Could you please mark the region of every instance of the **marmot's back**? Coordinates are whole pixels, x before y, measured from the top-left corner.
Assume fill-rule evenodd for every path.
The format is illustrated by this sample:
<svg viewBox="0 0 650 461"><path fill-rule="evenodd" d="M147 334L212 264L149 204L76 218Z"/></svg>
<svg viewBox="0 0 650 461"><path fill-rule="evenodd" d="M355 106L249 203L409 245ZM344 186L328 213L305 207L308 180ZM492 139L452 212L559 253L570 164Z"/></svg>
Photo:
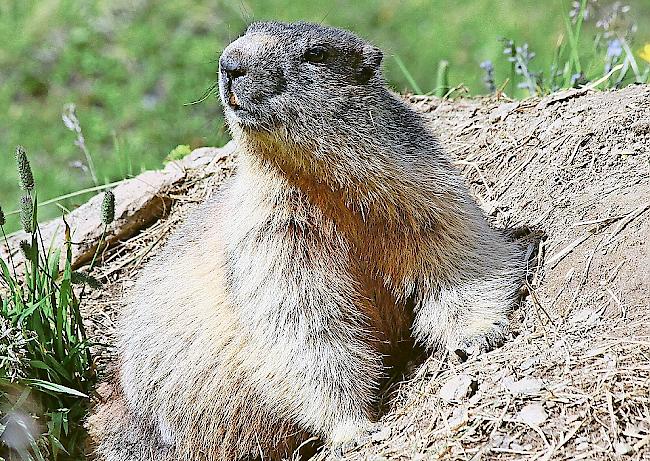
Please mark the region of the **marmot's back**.
<svg viewBox="0 0 650 461"><path fill-rule="evenodd" d="M475 352L498 345L507 330L507 313L515 300L522 262L517 249L487 225L456 172L417 115L387 91L380 74L381 51L348 32L311 24L255 23L223 52L220 61L220 90L227 120L240 152L238 172L214 199L202 206L144 271L127 304L120 325L120 368L114 396L90 420L100 453L107 461L140 460L153 453L160 460L227 460L257 454L279 459L312 434L337 447L371 429L380 384L415 341L429 350L438 346Z"/></svg>

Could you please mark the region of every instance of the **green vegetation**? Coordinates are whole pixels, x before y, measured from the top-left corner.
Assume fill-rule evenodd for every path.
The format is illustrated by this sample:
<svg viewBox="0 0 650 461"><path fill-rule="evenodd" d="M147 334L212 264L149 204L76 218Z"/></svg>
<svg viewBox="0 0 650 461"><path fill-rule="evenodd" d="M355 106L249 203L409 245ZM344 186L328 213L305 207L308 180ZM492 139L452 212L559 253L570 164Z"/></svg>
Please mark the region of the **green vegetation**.
<svg viewBox="0 0 650 461"><path fill-rule="evenodd" d="M86 441L83 422L95 382L95 369L80 312L86 286L96 287L99 282L87 273L73 272L71 267L72 253L70 230L66 224L64 248L46 251L40 233L37 220L37 199L34 180L29 162L23 148L17 148L16 153L19 181L23 194L20 200L20 218L23 228L30 237L19 244L26 259L22 276L10 256L9 261L0 260L0 435L7 446L0 446L0 460L8 449L23 460L77 460L82 458ZM111 192L106 192L102 212L102 221L106 227L114 217L114 199ZM0 234L6 242L4 213L0 207ZM76 294L73 285L81 285ZM103 247L103 238L98 247Z"/></svg>
<svg viewBox="0 0 650 461"><path fill-rule="evenodd" d="M24 275L19 275L13 261L0 261L0 433L12 434L21 459L80 459L84 442L83 420L95 379L93 362L79 311L87 287L98 284L88 273L72 272L69 228L64 248L46 252L39 233L37 217L48 218L70 209L115 181L185 156L197 146L223 144L227 138L218 102L211 93L220 49L244 30L247 23L257 19L306 20L352 29L385 49L385 77L395 89L448 97L494 93L515 98L545 94L564 88L589 84L601 88L615 88L633 82L647 82L650 77L650 1L632 0L626 3L599 0L554 0L543 5L537 0L403 0L310 2L291 0L180 0L173 2L150 0L6 0L0 3L0 152L8 153L18 142L27 145L39 173L38 184L44 201L38 202L31 167L22 148L16 155L21 193L13 186L16 176L11 155L0 155L0 203L16 203L16 211L0 209L0 239L21 226L31 237L20 244L27 261ZM102 212L105 226L113 219L113 196L107 191Z"/></svg>
<svg viewBox="0 0 650 461"><path fill-rule="evenodd" d="M38 181L44 200L137 174L143 169L158 167L175 146L221 145L227 140L218 103L214 97L193 105L215 80L216 60L221 48L245 29L247 23L257 19L308 20L348 28L376 42L386 51L385 74L395 89L444 94L451 88L453 95L489 93L490 84L514 97L526 97L532 88L541 93L604 75L607 50L613 37L623 34L642 74L645 65L637 53L650 39L650 3L645 0L630 0L631 11L615 14L608 31L595 23L610 14L613 1L579 1L589 12L584 22L568 20L569 11L577 6L569 0L555 0L541 5L537 0L402 0L375 0L319 2L284 0L182 0L171 2L152 0L4 0L0 8L0 152L10 152L13 146L22 142L30 151L34 162L44 174ZM7 154L0 156L0 196L7 204L16 198ZM61 119L68 103L73 103L86 140L82 147L77 145L79 131L64 125ZM88 194L65 199L60 204L69 209L88 199ZM40 211L42 219L58 215L61 211L51 204ZM20 226L16 215L9 215L7 227L11 232ZM513 55L505 56L503 38L511 39ZM629 33L630 19L634 18L638 28L634 34ZM624 82L631 82L634 69L629 69ZM491 77L480 68L491 66ZM449 67L438 64L445 59Z"/></svg>

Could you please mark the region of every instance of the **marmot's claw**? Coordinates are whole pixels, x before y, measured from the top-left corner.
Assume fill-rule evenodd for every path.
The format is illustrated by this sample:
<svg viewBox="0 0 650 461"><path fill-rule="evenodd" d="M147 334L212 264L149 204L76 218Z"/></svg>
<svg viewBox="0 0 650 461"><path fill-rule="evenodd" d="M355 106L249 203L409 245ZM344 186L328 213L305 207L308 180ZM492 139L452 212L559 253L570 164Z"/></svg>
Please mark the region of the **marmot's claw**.
<svg viewBox="0 0 650 461"><path fill-rule="evenodd" d="M336 459L342 459L344 455L361 445L354 439L341 443L337 443L332 446L332 453Z"/></svg>
<svg viewBox="0 0 650 461"><path fill-rule="evenodd" d="M454 352L461 362L465 361L469 358L502 346L509 332L509 322L505 319L494 323L490 329L482 333L459 339L450 345L450 350Z"/></svg>

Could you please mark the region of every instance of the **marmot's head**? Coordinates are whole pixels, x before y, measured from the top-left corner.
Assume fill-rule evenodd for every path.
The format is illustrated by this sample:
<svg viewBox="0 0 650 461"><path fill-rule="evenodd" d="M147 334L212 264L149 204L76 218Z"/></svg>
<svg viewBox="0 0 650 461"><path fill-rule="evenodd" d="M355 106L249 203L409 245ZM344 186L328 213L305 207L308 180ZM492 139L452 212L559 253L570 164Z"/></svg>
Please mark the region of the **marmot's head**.
<svg viewBox="0 0 650 461"><path fill-rule="evenodd" d="M259 22L251 25L243 36L234 41L224 50L219 62L219 75L220 93L226 116L232 130L252 136L280 136L298 143L332 132L332 125L346 120L371 117L368 109L384 85L380 75L381 51L353 34L339 29L306 23L287 24L274 22Z"/></svg>

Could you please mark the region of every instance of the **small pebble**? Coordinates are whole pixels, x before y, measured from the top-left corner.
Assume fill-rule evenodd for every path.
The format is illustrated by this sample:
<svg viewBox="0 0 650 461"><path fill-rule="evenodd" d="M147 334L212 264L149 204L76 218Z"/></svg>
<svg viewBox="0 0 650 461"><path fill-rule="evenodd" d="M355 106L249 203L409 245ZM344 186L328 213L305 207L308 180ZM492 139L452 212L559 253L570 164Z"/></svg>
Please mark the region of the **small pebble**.
<svg viewBox="0 0 650 461"><path fill-rule="evenodd" d="M632 447L626 443L624 442L615 442L613 445L616 454L621 455L625 455L631 452L632 451Z"/></svg>

